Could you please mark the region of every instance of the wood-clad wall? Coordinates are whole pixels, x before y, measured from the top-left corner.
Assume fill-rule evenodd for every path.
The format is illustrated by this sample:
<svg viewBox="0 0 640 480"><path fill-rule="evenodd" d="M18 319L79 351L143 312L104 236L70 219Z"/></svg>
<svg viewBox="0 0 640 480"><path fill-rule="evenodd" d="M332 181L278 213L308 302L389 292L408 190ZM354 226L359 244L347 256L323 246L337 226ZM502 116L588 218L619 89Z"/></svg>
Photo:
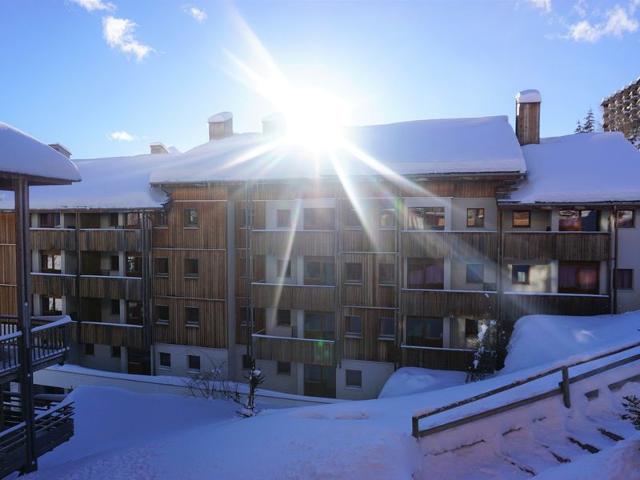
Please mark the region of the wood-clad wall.
<svg viewBox="0 0 640 480"><path fill-rule="evenodd" d="M182 298L154 297L154 306L165 305L169 307L169 321L167 326L155 322L153 327L154 335L154 341L158 343L165 343L216 348L227 348L227 328L225 301L195 300ZM188 326L185 321L185 307L199 307L199 326Z"/></svg>
<svg viewBox="0 0 640 480"><path fill-rule="evenodd" d="M504 258L522 260L553 260L576 261L600 261L609 259L611 254L610 237L609 233L589 233L585 232L575 233L564 232L560 233L544 232L518 232L516 233L504 233Z"/></svg>
<svg viewBox="0 0 640 480"><path fill-rule="evenodd" d="M0 212L0 311L0 315L17 315L17 310L16 271L15 243L15 215L11 212Z"/></svg>
<svg viewBox="0 0 640 480"><path fill-rule="evenodd" d="M392 310L388 310L365 308L343 308L343 314L339 320L341 323L340 331L345 332L345 318L348 316L357 316L361 318L362 332L360 336L350 336L345 334L343 340L343 358L347 359L373 361L386 362L395 362L399 360L396 342L392 339L380 339L380 335L379 326L381 317L389 317L394 318L396 313Z"/></svg>
<svg viewBox="0 0 640 480"><path fill-rule="evenodd" d="M345 274L342 275L343 280L342 289L342 304L346 306L355 306L386 307L391 308L396 307L395 291L396 289L395 284L389 285L385 285L381 284L379 276L379 264L391 264L395 273L396 267L396 263L395 254L365 254L347 253L341 256L342 268L346 269L346 263L354 263L362 265L362 283L350 283L345 280Z"/></svg>
<svg viewBox="0 0 640 480"><path fill-rule="evenodd" d="M154 267L157 258L168 258L169 268L168 276L160 276L154 271L153 285L154 289L154 295L195 298L215 299L224 300L226 292L226 252L222 250L195 250L153 249ZM198 277L185 277L185 262L194 258L198 264Z"/></svg>
<svg viewBox="0 0 640 480"><path fill-rule="evenodd" d="M495 261L497 260L497 253L498 235L494 232L456 232L404 231L402 235L402 241L403 255L410 257L442 258L448 256L454 256L464 258L485 258Z"/></svg>
<svg viewBox="0 0 640 480"><path fill-rule="evenodd" d="M454 291L420 290L402 290L402 313L406 315L442 317L452 315L467 315L482 318L495 318L497 311L495 293Z"/></svg>

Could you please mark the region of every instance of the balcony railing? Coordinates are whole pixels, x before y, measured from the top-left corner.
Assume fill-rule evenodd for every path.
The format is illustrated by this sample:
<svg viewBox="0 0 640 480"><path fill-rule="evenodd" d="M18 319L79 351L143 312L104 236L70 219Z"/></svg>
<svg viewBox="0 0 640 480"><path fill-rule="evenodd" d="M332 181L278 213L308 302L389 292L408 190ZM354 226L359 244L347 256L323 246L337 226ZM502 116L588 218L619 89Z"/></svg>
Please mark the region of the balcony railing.
<svg viewBox="0 0 640 480"><path fill-rule="evenodd" d="M505 292L501 306L503 318L508 321L514 321L523 316L531 314L570 315L594 315L610 313L610 298L606 295L551 293L550 293Z"/></svg>
<svg viewBox="0 0 640 480"><path fill-rule="evenodd" d="M297 230L293 231L277 230L253 230L251 233L252 253L256 255L275 255L282 257L289 253L292 256L331 256L335 255L335 231L331 230L317 230L311 231Z"/></svg>
<svg viewBox="0 0 640 480"><path fill-rule="evenodd" d="M138 229L108 228L110 229L81 229L79 232L79 248L83 251L89 251L112 252L116 251L137 252L142 251L142 231Z"/></svg>
<svg viewBox="0 0 640 480"><path fill-rule="evenodd" d="M454 315L469 315L486 318L495 318L497 313L497 301L496 292L488 291L444 290L426 290L402 289L402 314L407 315L441 316Z"/></svg>
<svg viewBox="0 0 640 480"><path fill-rule="evenodd" d="M407 366L434 369L467 371L472 367L475 351L471 349L440 348L417 346L401 345L402 357L402 366Z"/></svg>
<svg viewBox="0 0 640 480"><path fill-rule="evenodd" d="M72 335L72 340L77 343L87 343L138 348L144 348L144 333L143 326L138 325L98 322L83 321L81 322L73 322Z"/></svg>
<svg viewBox="0 0 640 480"><path fill-rule="evenodd" d="M50 295L55 297L70 296L75 296L76 280L75 275L70 274L44 273L31 273L32 289L33 293Z"/></svg>
<svg viewBox="0 0 640 480"><path fill-rule="evenodd" d="M313 285L289 285L258 283L252 283L252 289L254 306L259 308L272 307L276 307L284 309L295 309L325 311L331 311L335 309L335 286Z"/></svg>
<svg viewBox="0 0 640 480"><path fill-rule="evenodd" d="M138 277L110 276L101 275L82 275L80 278L80 297L120 299L123 298L136 301L141 299L142 295L142 279Z"/></svg>
<svg viewBox="0 0 640 480"><path fill-rule="evenodd" d="M480 231L476 232L460 231L424 231L404 230L402 234L402 252L405 257L419 257L440 258L450 256L474 258L484 257L495 260L497 256L498 234L492 231Z"/></svg>
<svg viewBox="0 0 640 480"><path fill-rule="evenodd" d="M253 334L254 350L254 354L257 359L290 362L297 362L325 366L331 366L335 365L335 342L331 340L323 340Z"/></svg>
<svg viewBox="0 0 640 480"><path fill-rule="evenodd" d="M503 234L504 244L504 257L509 259L530 260L597 261L609 260L610 255L610 235L606 232L509 232Z"/></svg>
<svg viewBox="0 0 640 480"><path fill-rule="evenodd" d="M32 228L30 232L31 236L31 246L33 250L76 250L76 233L75 229L61 228Z"/></svg>
<svg viewBox="0 0 640 480"><path fill-rule="evenodd" d="M377 229L369 232L363 229L345 229L340 232L342 239L341 251L346 252L396 252L396 229Z"/></svg>

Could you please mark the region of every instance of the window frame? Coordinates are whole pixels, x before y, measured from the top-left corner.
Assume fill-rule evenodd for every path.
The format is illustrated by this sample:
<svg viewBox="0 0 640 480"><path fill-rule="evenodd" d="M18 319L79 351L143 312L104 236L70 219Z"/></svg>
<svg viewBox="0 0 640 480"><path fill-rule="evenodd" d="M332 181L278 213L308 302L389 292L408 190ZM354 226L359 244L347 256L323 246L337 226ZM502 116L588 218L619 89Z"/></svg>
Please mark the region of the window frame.
<svg viewBox="0 0 640 480"><path fill-rule="evenodd" d="M442 231L446 230L446 208L443 206L412 206L407 209L408 218L407 221L407 225L412 226L408 230L417 231ZM431 224L425 221L429 218L428 211L432 214L434 218L438 218L438 222ZM440 217L442 220L443 225L438 225ZM420 214L413 213L420 210ZM421 219L419 221L413 219ZM417 225L419 222L420 226Z"/></svg>
<svg viewBox="0 0 640 480"><path fill-rule="evenodd" d="M435 259L424 257L409 257L405 260L407 261L406 279L407 289L426 290L443 290L445 281L444 268L444 258L439 258ZM425 277L426 267L433 267L440 268L442 274L440 283L426 283L426 278L423 278L424 281L418 285L410 283L410 270L412 266L415 267L420 266L422 272L422 276Z"/></svg>
<svg viewBox="0 0 640 480"><path fill-rule="evenodd" d="M292 279L292 263L290 259L287 260L283 259L277 259L276 264L276 277L284 279ZM282 265L286 262L287 266L283 270Z"/></svg>
<svg viewBox="0 0 640 480"><path fill-rule="evenodd" d="M199 278L199 263L198 258L184 258L184 270L183 275L185 279L195 279ZM194 270L186 267L189 265L195 265L195 272L193 271L189 272L189 270Z"/></svg>
<svg viewBox="0 0 640 480"><path fill-rule="evenodd" d="M185 208L183 211L183 228L199 228L199 212L197 208ZM191 213L196 213L192 217Z"/></svg>
<svg viewBox="0 0 640 480"><path fill-rule="evenodd" d="M414 315L407 316L406 343L411 346L421 346L433 348L446 348L444 345L444 329L445 331L444 320L442 317L437 317ZM440 328L440 337L425 336L430 329L427 326L429 322L439 322ZM421 322L420 328L421 334L419 337L409 336L411 329L410 327L412 322ZM414 341L413 339L418 339L418 342Z"/></svg>
<svg viewBox="0 0 640 480"><path fill-rule="evenodd" d="M187 355L187 370L190 372L200 372L201 370L201 359L200 355L188 354ZM197 369L196 367L192 367L192 363L191 363L193 359L197 359Z"/></svg>
<svg viewBox="0 0 640 480"><path fill-rule="evenodd" d="M628 208L626 209L621 209L616 211L615 222L615 227L619 229L635 228L636 220L635 221L636 214L636 209ZM625 225L621 225L619 213L631 212L630 224Z"/></svg>
<svg viewBox="0 0 640 480"><path fill-rule="evenodd" d="M165 278L169 276L169 258L167 257L155 257L154 260L154 275L157 277L161 277ZM161 271L158 267L159 264L163 264L162 265L166 264L166 271Z"/></svg>
<svg viewBox="0 0 640 480"><path fill-rule="evenodd" d="M378 340L389 341L395 341L396 333L396 320L393 316L378 315ZM383 333L383 324L385 321L389 321L393 327L393 333Z"/></svg>
<svg viewBox="0 0 640 480"><path fill-rule="evenodd" d="M359 315L352 314L354 315L345 315L345 336L353 338L362 338L362 317ZM357 319L358 323L358 329L356 330L351 328L350 321L352 319Z"/></svg>
<svg viewBox="0 0 640 480"><path fill-rule="evenodd" d="M200 327L201 320L200 317L200 308L201 307L197 306L188 305L184 307L184 322L186 327ZM194 310L197 314L197 322L189 321L190 314L187 312L194 312Z"/></svg>
<svg viewBox="0 0 640 480"><path fill-rule="evenodd" d="M363 284L363 266L361 262L345 262L344 267L344 274L345 280L343 281L347 284ZM350 274L357 272L351 271L350 273L350 269L358 268L358 274L354 277L350 277Z"/></svg>
<svg viewBox="0 0 640 480"><path fill-rule="evenodd" d="M511 213L511 224L512 228L517 229L531 228L531 210L512 210ZM527 225L517 225L516 222L516 215L518 214L526 214L527 219L526 224Z"/></svg>
<svg viewBox="0 0 640 480"><path fill-rule="evenodd" d="M157 304L155 305L154 306L154 315L155 323L157 324L164 325L168 325L170 321L170 310L169 305L161 304ZM159 309L165 309L166 307L166 318L161 318L161 315L159 313Z"/></svg>
<svg viewBox="0 0 640 480"><path fill-rule="evenodd" d="M292 325L292 311L289 309L276 309L276 326L281 327L291 327ZM287 312L288 316L288 318L286 322L281 322L281 317L280 313L282 312Z"/></svg>
<svg viewBox="0 0 640 480"><path fill-rule="evenodd" d="M634 269L630 268L616 268L615 275L615 286L616 290L630 291L634 291ZM628 278L630 281L628 286L623 286L621 280L627 279L620 275L623 271L627 275L628 273Z"/></svg>
<svg viewBox="0 0 640 480"><path fill-rule="evenodd" d="M525 264L512 264L511 281L512 285L530 285L530 275L531 265ZM526 277L524 281L517 280L517 275L518 271L516 268L517 267L527 268L525 273Z"/></svg>
<svg viewBox="0 0 640 480"><path fill-rule="evenodd" d="M57 250L46 250L40 252L40 269L42 273L51 273L58 274L62 273L62 260L61 251ZM55 268L56 260L57 258L60 268ZM50 258L52 262L52 267L48 267L49 261Z"/></svg>
<svg viewBox="0 0 640 480"><path fill-rule="evenodd" d="M276 375L287 376L291 376L291 362L281 361L277 361L276 364ZM286 364L287 368L280 368L285 366Z"/></svg>
<svg viewBox="0 0 640 480"><path fill-rule="evenodd" d="M354 369L345 369L345 388L352 389L362 389L362 370ZM350 383L349 379L350 375L356 374L356 376L359 381L355 383Z"/></svg>
<svg viewBox="0 0 640 480"><path fill-rule="evenodd" d="M466 275L465 279L466 283L475 284L481 284L485 283L484 280L485 268L484 270L485 265L482 263L467 263L466 266ZM472 278L475 274L480 280L476 281ZM473 269L479 267L479 272L473 272Z"/></svg>
<svg viewBox="0 0 640 480"><path fill-rule="evenodd" d="M172 361L171 357L172 357L171 353L167 352L158 352L159 356L158 358L158 362L159 368L164 369L170 369L171 367Z"/></svg>
<svg viewBox="0 0 640 480"><path fill-rule="evenodd" d="M303 210L303 230L312 230L328 231L335 230L335 208L331 207L305 207ZM321 218L323 213L325 214L329 214L331 222L324 224L315 224L310 221L312 216L313 220L318 220L318 217L315 217L317 215Z"/></svg>
<svg viewBox="0 0 640 480"><path fill-rule="evenodd" d="M486 217L485 208L483 207L471 207L467 208L467 212L466 225L467 228L485 228L485 221ZM470 215L471 212L475 212L471 218ZM473 220L473 225L470 224L470 220ZM481 212L481 216L477 214ZM478 223L478 219L482 220Z"/></svg>

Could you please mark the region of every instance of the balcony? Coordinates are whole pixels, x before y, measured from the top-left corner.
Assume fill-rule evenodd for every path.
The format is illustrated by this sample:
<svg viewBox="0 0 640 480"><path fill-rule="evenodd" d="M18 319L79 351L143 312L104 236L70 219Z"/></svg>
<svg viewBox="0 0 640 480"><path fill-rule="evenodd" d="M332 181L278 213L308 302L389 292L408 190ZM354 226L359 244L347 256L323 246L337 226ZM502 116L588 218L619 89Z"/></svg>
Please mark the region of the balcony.
<svg viewBox="0 0 640 480"><path fill-rule="evenodd" d="M610 298L606 295L549 293L504 292L501 309L504 319L512 322L525 315L533 313L538 314L563 315L594 315L610 313Z"/></svg>
<svg viewBox="0 0 640 480"><path fill-rule="evenodd" d="M138 348L144 348L145 344L143 326L137 325L83 321L81 322L73 322L72 335L72 340L77 343L90 343L94 344Z"/></svg>
<svg viewBox="0 0 640 480"><path fill-rule="evenodd" d="M503 234L504 244L504 257L509 259L528 260L552 260L575 261L600 261L610 259L610 235L606 232L510 232Z"/></svg>
<svg viewBox="0 0 640 480"><path fill-rule="evenodd" d="M415 367L444 370L457 370L464 371L469 370L472 365L474 357L474 350L466 349L455 349L415 346L401 345L402 357L402 367Z"/></svg>
<svg viewBox="0 0 640 480"><path fill-rule="evenodd" d="M33 250L76 250L76 233L75 229L52 228L33 228L30 230L31 242L31 246Z"/></svg>
<svg viewBox="0 0 640 480"><path fill-rule="evenodd" d="M138 277L108 276L93 275L82 275L80 279L80 297L99 298L124 299L136 301L142 299L142 279Z"/></svg>
<svg viewBox="0 0 640 480"><path fill-rule="evenodd" d="M252 253L256 255L275 255L282 259L290 252L290 256L335 256L336 231L326 230L305 231L301 230L293 231L271 230L252 230L251 237Z"/></svg>
<svg viewBox="0 0 640 480"><path fill-rule="evenodd" d="M294 309L324 311L331 311L335 310L335 286L313 285L289 285L258 283L252 283L253 305L258 308L275 307L283 309Z"/></svg>
<svg viewBox="0 0 640 480"><path fill-rule="evenodd" d="M110 252L122 251L131 252L138 252L142 251L142 231L138 229L119 229L113 228L111 229L81 229L79 232L79 248L83 251Z"/></svg>
<svg viewBox="0 0 640 480"><path fill-rule="evenodd" d="M48 273L31 273L32 291L36 294L40 294L49 295L57 297L68 296L75 296L76 280L76 275Z"/></svg>
<svg viewBox="0 0 640 480"><path fill-rule="evenodd" d="M402 289L402 314L407 315L427 316L470 315L476 317L495 318L497 314L497 297L495 292L455 290L424 290Z"/></svg>
<svg viewBox="0 0 640 480"><path fill-rule="evenodd" d="M254 354L257 359L288 362L301 362L299 363L327 366L335 366L335 342L331 340L322 340L298 338L273 336L258 334L253 334Z"/></svg>
<svg viewBox="0 0 640 480"><path fill-rule="evenodd" d="M486 231L471 232L463 231L422 231L404 230L402 234L402 256L413 257L444 258L449 256L475 258L482 256L493 260L497 259L497 253L498 237L496 232Z"/></svg>
<svg viewBox="0 0 640 480"><path fill-rule="evenodd" d="M380 230L377 229L372 232L368 232L363 229L346 229L341 232L342 241L341 250L344 252L396 252L396 229Z"/></svg>

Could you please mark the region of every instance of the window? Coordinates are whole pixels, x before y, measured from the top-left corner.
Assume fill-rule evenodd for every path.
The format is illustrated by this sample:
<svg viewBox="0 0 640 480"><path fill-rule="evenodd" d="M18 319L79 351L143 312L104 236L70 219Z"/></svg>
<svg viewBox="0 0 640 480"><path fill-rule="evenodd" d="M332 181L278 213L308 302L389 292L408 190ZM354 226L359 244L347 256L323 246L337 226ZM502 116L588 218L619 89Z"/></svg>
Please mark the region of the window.
<svg viewBox="0 0 640 480"><path fill-rule="evenodd" d="M347 387L356 388L362 388L362 370L355 370L347 369L345 372L345 383Z"/></svg>
<svg viewBox="0 0 640 480"><path fill-rule="evenodd" d="M85 345L84 343L84 354L87 355L94 355L95 353L95 351L94 344L90 343L86 343Z"/></svg>
<svg viewBox="0 0 640 480"><path fill-rule="evenodd" d="M50 251L48 252L44 252L40 255L41 263L41 271L47 273L61 273L61 255L59 251Z"/></svg>
<svg viewBox="0 0 640 480"><path fill-rule="evenodd" d="M355 336L360 337L362 334L362 326L361 317L356 315L349 315L345 317L345 332L347 336Z"/></svg>
<svg viewBox="0 0 640 480"><path fill-rule="evenodd" d="M304 285L335 285L334 265L334 261L333 257L305 257L304 270Z"/></svg>
<svg viewBox="0 0 640 480"><path fill-rule="evenodd" d="M119 214L117 213L110 213L109 216L109 226L113 228L117 228L119 225Z"/></svg>
<svg viewBox="0 0 640 480"><path fill-rule="evenodd" d="M276 320L277 326L281 326L290 327L291 325L291 312L290 310L282 309L278 309L276 315Z"/></svg>
<svg viewBox="0 0 640 480"><path fill-rule="evenodd" d="M154 264L155 268L155 275L158 276L168 276L169 272L169 259L167 258L155 258Z"/></svg>
<svg viewBox="0 0 640 480"><path fill-rule="evenodd" d="M315 312L305 312L304 321L304 338L331 340L335 339L335 319L333 313Z"/></svg>
<svg viewBox="0 0 640 480"><path fill-rule="evenodd" d="M60 213L40 213L39 216L39 227L44 228L54 228L60 226Z"/></svg>
<svg viewBox="0 0 640 480"><path fill-rule="evenodd" d="M387 285L395 283L395 265L392 263L379 263L378 266L378 283Z"/></svg>
<svg viewBox="0 0 640 480"><path fill-rule="evenodd" d="M395 339L395 321L393 317L385 317L381 316L379 319L379 338L384 339Z"/></svg>
<svg viewBox="0 0 640 480"><path fill-rule="evenodd" d="M197 278L199 274L198 263L198 259L187 258L184 262L184 276L190 278Z"/></svg>
<svg viewBox="0 0 640 480"><path fill-rule="evenodd" d="M120 313L120 300L116 299L112 299L110 303L111 303L111 315L119 315Z"/></svg>
<svg viewBox="0 0 640 480"><path fill-rule="evenodd" d="M359 217L357 211L352 207L348 207L345 211L344 226L350 228L361 228L362 224Z"/></svg>
<svg viewBox="0 0 640 480"><path fill-rule="evenodd" d="M164 324L168 324L169 322L169 307L166 305L156 305L155 308L155 312L156 322L159 323Z"/></svg>
<svg viewBox="0 0 640 480"><path fill-rule="evenodd" d="M572 293L597 294L599 290L599 262L577 262L573 263L567 262L560 262L559 266L558 289L559 293Z"/></svg>
<svg viewBox="0 0 640 480"><path fill-rule="evenodd" d="M444 230L445 226L445 211L444 207L409 207L408 229L413 230Z"/></svg>
<svg viewBox="0 0 640 480"><path fill-rule="evenodd" d="M304 208L304 229L319 230L325 229L326 231L334 228L334 208Z"/></svg>
<svg viewBox="0 0 640 480"><path fill-rule="evenodd" d="M561 210L559 213L559 231L599 231L599 211L593 210Z"/></svg>
<svg viewBox="0 0 640 480"><path fill-rule="evenodd" d="M465 346L468 348L474 348L478 346L478 342L479 326L479 321L474 319L465 319Z"/></svg>
<svg viewBox="0 0 640 480"><path fill-rule="evenodd" d="M141 302L131 301L126 301L127 317L127 324L141 325L142 323L141 306Z"/></svg>
<svg viewBox="0 0 640 480"><path fill-rule="evenodd" d="M200 371L200 356L196 355L187 355L187 357L188 369L194 371Z"/></svg>
<svg viewBox="0 0 640 480"><path fill-rule="evenodd" d="M200 322L200 311L199 307L194 307L190 306L185 308L185 321L186 325L193 326L199 326Z"/></svg>
<svg viewBox="0 0 640 480"><path fill-rule="evenodd" d="M198 227L198 213L197 209L193 208L189 208L184 210L184 227Z"/></svg>
<svg viewBox="0 0 640 480"><path fill-rule="evenodd" d="M162 210L154 212L153 217L153 226L160 227L166 227L168 224L167 212L165 210Z"/></svg>
<svg viewBox="0 0 640 480"><path fill-rule="evenodd" d="M287 209L278 209L276 213L276 224L278 228L288 228L292 226L291 219L291 210Z"/></svg>
<svg viewBox="0 0 640 480"><path fill-rule="evenodd" d="M517 211L512 211L512 228L529 228L531 225L531 212L527 210L523 210Z"/></svg>
<svg viewBox="0 0 640 480"><path fill-rule="evenodd" d="M635 224L635 214L634 210L618 210L616 213L616 228L634 228Z"/></svg>
<svg viewBox="0 0 640 480"><path fill-rule="evenodd" d="M444 259L414 258L407 258L407 282L408 288L419 289L444 289Z"/></svg>
<svg viewBox="0 0 640 480"><path fill-rule="evenodd" d="M353 283L362 283L362 264L360 263L349 262L345 264L345 281Z"/></svg>
<svg viewBox="0 0 640 480"><path fill-rule="evenodd" d="M126 259L127 265L126 275L132 277L141 277L142 261L142 257L135 255L127 255Z"/></svg>
<svg viewBox="0 0 640 480"><path fill-rule="evenodd" d="M121 358L121 347L119 346L112 346L111 349L111 357L114 358Z"/></svg>
<svg viewBox="0 0 640 480"><path fill-rule="evenodd" d="M530 265L512 265L512 284L521 285L529 285L529 279Z"/></svg>
<svg viewBox="0 0 640 480"><path fill-rule="evenodd" d="M396 223L396 213L394 208L391 207L387 208L381 208L379 212L378 224L380 228L391 228L395 227Z"/></svg>
<svg viewBox="0 0 640 480"><path fill-rule="evenodd" d="M159 359L160 365L161 367L170 368L171 366L171 354L166 352L159 352Z"/></svg>
<svg viewBox="0 0 640 480"><path fill-rule="evenodd" d="M119 260L119 256L115 255L111 255L113 256L110 256L110 270L113 271L119 271L119 265L120 261Z"/></svg>
<svg viewBox="0 0 640 480"><path fill-rule="evenodd" d="M289 260L278 260L277 263L277 276L283 278L291 278L291 261Z"/></svg>
<svg viewBox="0 0 640 480"><path fill-rule="evenodd" d="M485 208L467 208L467 227L472 228L483 228L485 219Z"/></svg>
<svg viewBox="0 0 640 480"><path fill-rule="evenodd" d="M420 346L443 348L443 318L407 316L407 345Z"/></svg>
<svg viewBox="0 0 640 480"><path fill-rule="evenodd" d="M484 264L467 264L466 269L466 283L484 283Z"/></svg>
<svg viewBox="0 0 640 480"><path fill-rule="evenodd" d="M41 296L42 315L46 316L53 315L61 315L63 310L61 298Z"/></svg>
<svg viewBox="0 0 640 480"><path fill-rule="evenodd" d="M615 276L615 283L616 289L633 290L633 269L616 269Z"/></svg>
<svg viewBox="0 0 640 480"><path fill-rule="evenodd" d="M287 376L291 375L291 363L289 362L284 362L278 361L277 364L277 375L287 375Z"/></svg>
<svg viewBox="0 0 640 480"><path fill-rule="evenodd" d="M135 212L133 213L127 213L126 216L126 224L127 228L136 228L140 227L140 217L139 213Z"/></svg>

